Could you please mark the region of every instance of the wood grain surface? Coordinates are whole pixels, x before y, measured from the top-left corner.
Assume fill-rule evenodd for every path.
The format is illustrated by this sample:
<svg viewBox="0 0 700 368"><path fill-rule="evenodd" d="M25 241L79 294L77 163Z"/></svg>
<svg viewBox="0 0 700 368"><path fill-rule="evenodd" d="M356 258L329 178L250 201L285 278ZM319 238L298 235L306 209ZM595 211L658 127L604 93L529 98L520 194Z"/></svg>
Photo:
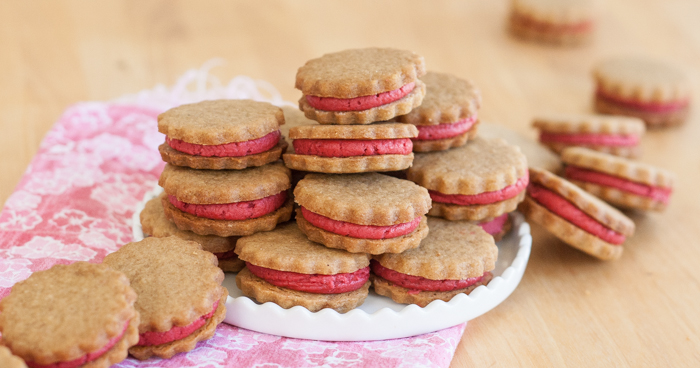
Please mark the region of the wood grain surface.
<svg viewBox="0 0 700 368"><path fill-rule="evenodd" d="M183 72L218 56L227 62L212 72L224 82L239 74L265 80L277 87L287 101L296 101L300 94L293 88L296 69L309 59L340 49L373 46L388 46L413 50L423 55L430 70L448 72L474 80L483 92L482 119L509 126L534 138L529 122L534 114L551 111L582 112L591 111L591 66L602 57L624 54L647 55L679 63L689 69L695 94L692 116L684 127L648 133L643 139L643 160L677 172L679 180L670 207L664 214L631 214L639 230L627 243L620 261L604 263L578 252L533 225L534 245L529 265L519 288L500 307L469 323L451 366L456 367L569 367L592 366L621 367L700 366L700 186L700 82L700 1L629 0L601 1L597 36L591 45L579 48L555 48L515 41L504 32L508 4L505 0L402 1L286 1L0 1L0 204L6 200L36 152L43 136L66 107L81 100L108 100L162 83L171 86Z"/></svg>

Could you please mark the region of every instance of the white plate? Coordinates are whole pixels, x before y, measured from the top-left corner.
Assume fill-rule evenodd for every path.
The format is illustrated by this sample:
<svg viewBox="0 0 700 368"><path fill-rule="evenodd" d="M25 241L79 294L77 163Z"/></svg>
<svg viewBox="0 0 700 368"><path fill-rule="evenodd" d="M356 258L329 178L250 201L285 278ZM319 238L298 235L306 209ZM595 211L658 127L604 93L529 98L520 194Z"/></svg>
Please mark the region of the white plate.
<svg viewBox="0 0 700 368"><path fill-rule="evenodd" d="M514 229L498 243L499 253L493 280L486 286L480 286L469 294L459 294L447 302L437 300L422 308L416 305L405 305L396 303L371 291L363 305L343 315L329 308L314 313L300 306L284 309L273 303L260 304L242 295L235 283L235 274L227 273L223 284L230 292L226 303L227 313L224 322L258 332L296 338L333 341L361 341L400 338L431 332L450 327L473 319L489 311L508 297L518 285L524 273L530 255L532 240L529 226L520 213L515 212L511 214ZM147 201L159 195L162 189L158 187L145 195L143 202L139 204L133 216L133 234L135 241L143 239L139 216Z"/></svg>

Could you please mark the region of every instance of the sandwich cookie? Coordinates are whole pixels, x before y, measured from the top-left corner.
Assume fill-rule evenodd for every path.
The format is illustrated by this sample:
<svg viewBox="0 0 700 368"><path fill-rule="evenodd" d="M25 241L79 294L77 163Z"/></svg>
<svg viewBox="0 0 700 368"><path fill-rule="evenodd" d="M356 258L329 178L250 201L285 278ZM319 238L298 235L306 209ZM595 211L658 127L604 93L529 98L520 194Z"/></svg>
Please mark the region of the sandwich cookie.
<svg viewBox="0 0 700 368"><path fill-rule="evenodd" d="M268 103L249 100L214 100L178 106L163 113L158 116L158 131L166 135L166 141L159 148L163 160L174 165L191 167L197 169L243 169L247 167L260 166L278 160L287 147L286 141L281 137L279 126L285 122L283 113L281 109Z"/></svg>
<svg viewBox="0 0 700 368"><path fill-rule="evenodd" d="M425 215L432 205L428 191L408 181L376 173L342 175L310 174L300 181L294 191L295 200L300 207L297 211L296 220L301 231L307 235L309 239L331 248L343 249L353 253L368 253L372 254L399 253L418 246L429 232Z"/></svg>
<svg viewBox="0 0 700 368"><path fill-rule="evenodd" d="M416 154L413 165L407 172L407 179L429 190L433 205L428 215L440 217L450 220L465 220L482 222L515 210L518 203L523 200L528 182L527 160L518 147L510 145L501 139L492 139L476 138L466 145L455 149L439 152Z"/></svg>
<svg viewBox="0 0 700 368"><path fill-rule="evenodd" d="M641 154L640 144L641 138L645 132L645 126L642 120L637 118L607 115L581 114L557 114L553 115L544 115L535 118L532 125L540 131L539 142L560 154L564 148L573 146L584 147L603 152L625 157L637 157Z"/></svg>
<svg viewBox="0 0 700 368"><path fill-rule="evenodd" d="M389 297L397 303L414 304L424 307L434 300L450 301L453 297L461 293L468 294L480 285L486 285L493 277L491 272L495 267L498 249L492 237L479 227L465 221L449 221L438 218L428 217L429 235L424 239L419 248L408 250L400 254L384 254L375 256L371 264L373 288L377 294Z"/></svg>
<svg viewBox="0 0 700 368"><path fill-rule="evenodd" d="M442 73L429 72L421 79L426 85L426 95L421 105L405 115L397 117L396 121L415 125L419 132L418 137L413 139L414 152L424 152L439 151L461 146L476 136L478 120L477 113L481 103L481 95L478 89L470 82L451 75Z"/></svg>
<svg viewBox="0 0 700 368"><path fill-rule="evenodd" d="M140 214L140 220L144 234L158 238L173 236L190 241L194 241L200 244L203 250L213 253L217 257L219 268L226 272L239 272L244 266L244 262L238 259L234 251L238 237L221 237L214 235L200 235L191 231L181 230L172 222L166 217L163 207L163 199L167 200L167 195L163 192L159 197L154 198L147 202L144 209Z"/></svg>
<svg viewBox="0 0 700 368"><path fill-rule="evenodd" d="M127 350L138 342L139 314L134 306L137 296L125 275L102 264L93 264L85 262L77 262L69 265L57 265L48 270L33 273L29 278L14 285L9 295L0 302L0 328L3 344L33 368L72 368L83 367L106 368L127 358Z"/></svg>
<svg viewBox="0 0 700 368"><path fill-rule="evenodd" d="M589 0L512 0L509 21L509 27L512 34L522 39L560 45L576 45L590 41L594 26L593 3Z"/></svg>
<svg viewBox="0 0 700 368"><path fill-rule="evenodd" d="M597 65L593 71L596 87L594 102L596 111L606 114L623 115L640 118L651 128L680 125L688 118L690 99L690 89L687 75L677 67L657 61L631 57L605 60Z"/></svg>
<svg viewBox="0 0 700 368"><path fill-rule="evenodd" d="M529 167L541 168L553 172L558 172L562 166L559 156L540 144L536 141L503 125L481 121L479 125L479 135L484 138L502 138L512 145L518 146L526 157Z"/></svg>
<svg viewBox="0 0 700 368"><path fill-rule="evenodd" d="M378 121L385 121L400 115L406 114L421 104L426 91L425 84L418 79L425 74L425 65L423 57L409 51L386 48L367 48L363 49L352 49L324 55L319 58L310 60L297 71L295 87L303 93L298 105L308 118L315 120L322 124L367 124Z"/></svg>
<svg viewBox="0 0 700 368"><path fill-rule="evenodd" d="M531 182L527 190L527 196L519 208L527 218L539 224L564 242L578 249L602 260L613 260L619 258L623 251L622 245L626 238L633 235L636 226L631 220L620 212L577 186L549 172L538 169L530 169L530 176Z"/></svg>
<svg viewBox="0 0 700 368"><path fill-rule="evenodd" d="M293 201L288 192L291 186L289 170L281 162L240 170L199 170L167 164L158 180L166 195L162 201L166 217L182 230L192 231L200 235L216 235L222 237L251 235L256 232L272 230L279 223L289 220L293 207Z"/></svg>
<svg viewBox="0 0 700 368"><path fill-rule="evenodd" d="M309 240L293 222L279 226L274 230L241 238L236 247L239 257L246 262L246 268L237 274L236 283L243 294L256 300L260 303L273 302L284 308L302 306L314 312L328 307L344 314L362 304L367 297L370 284L369 279L369 255L359 253L350 253L343 250L329 248Z"/></svg>
<svg viewBox="0 0 700 368"><path fill-rule="evenodd" d="M668 204L675 180L675 175L661 168L582 148L567 148L562 153L562 160L567 164L564 175L568 180L594 195L615 206L631 209L661 211L665 209Z"/></svg>
<svg viewBox="0 0 700 368"><path fill-rule="evenodd" d="M129 243L104 258L104 264L127 275L138 296L135 306L141 317L138 343L129 349L129 353L136 358L142 360L155 356L162 358L171 358L176 354L194 349L197 343L212 337L216 327L225 317L226 311L225 304L228 292L221 284L225 275L217 266L217 258L212 254L202 250L198 243L183 240L177 237L157 238L150 237L138 242Z"/></svg>
<svg viewBox="0 0 700 368"><path fill-rule="evenodd" d="M396 123L376 123L365 125L311 125L295 127L290 130L290 137L293 141L294 153L288 153L283 156L286 166L295 170L328 173L352 173L402 170L410 167L413 161L413 143L410 139L418 136L418 131L414 125Z"/></svg>
<svg viewBox="0 0 700 368"><path fill-rule="evenodd" d="M12 352L6 347L0 345L0 366L6 368L28 368L24 361L20 358L12 354Z"/></svg>

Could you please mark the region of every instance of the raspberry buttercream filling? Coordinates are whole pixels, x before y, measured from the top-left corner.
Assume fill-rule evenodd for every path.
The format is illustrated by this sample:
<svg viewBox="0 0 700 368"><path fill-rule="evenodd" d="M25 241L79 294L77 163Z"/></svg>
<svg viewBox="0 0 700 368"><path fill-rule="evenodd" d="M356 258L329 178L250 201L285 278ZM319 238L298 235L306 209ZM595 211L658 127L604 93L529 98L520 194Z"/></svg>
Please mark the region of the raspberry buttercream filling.
<svg viewBox="0 0 700 368"><path fill-rule="evenodd" d="M114 346L118 342L121 340L129 327L130 321L127 321L121 333L109 340L107 344L101 348L95 351L73 360L53 363L44 365L38 364L30 361L26 361L27 365L32 368L75 368L93 361L99 358Z"/></svg>
<svg viewBox="0 0 700 368"><path fill-rule="evenodd" d="M420 224L422 216L418 216L409 222L386 226L361 225L332 219L315 213L301 206L301 214L308 222L317 227L335 234L356 238L369 239L385 239L394 238L408 234L414 231Z"/></svg>
<svg viewBox="0 0 700 368"><path fill-rule="evenodd" d="M432 280L418 276L414 276L399 272L385 267L375 260L371 260L370 263L371 270L378 276L398 286L408 289L410 294L416 294L421 291L449 291L466 288L475 284L482 280L484 276L470 278L457 280Z"/></svg>
<svg viewBox="0 0 700 368"><path fill-rule="evenodd" d="M236 255L235 250L229 250L231 251L216 253L212 253L220 260L229 260L238 258L237 253Z"/></svg>
<svg viewBox="0 0 700 368"><path fill-rule="evenodd" d="M415 87L415 82L411 82L398 89L368 96L363 96L347 99L328 97L322 97L310 95L306 95L305 97L310 106L318 110L333 111L360 111L384 105L399 100L412 92Z"/></svg>
<svg viewBox="0 0 700 368"><path fill-rule="evenodd" d="M597 171L574 166L567 166L565 170L565 175L568 179L581 181L617 189L637 195L647 197L663 203L668 203L670 196L672 192L672 188L661 187L653 186L636 182Z"/></svg>
<svg viewBox="0 0 700 368"><path fill-rule="evenodd" d="M635 146L639 143L640 137L636 135L624 135L602 134L569 133L552 133L542 132L540 135L540 141L544 143L561 143L569 145L607 146Z"/></svg>
<svg viewBox="0 0 700 368"><path fill-rule="evenodd" d="M683 99L675 101L663 102L650 102L646 101L644 102L633 100L623 98L609 94L599 89L596 92L596 97L602 100L629 108L645 112L658 113L665 113L674 112L686 108L689 103L689 99Z"/></svg>
<svg viewBox="0 0 700 368"><path fill-rule="evenodd" d="M238 157L256 154L270 150L278 144L282 133L278 130L259 138L247 141L229 143L218 145L203 145L190 143L176 139L172 139L166 136L166 143L172 148L178 151L197 156L210 157Z"/></svg>
<svg viewBox="0 0 700 368"><path fill-rule="evenodd" d="M444 194L437 191L429 190L429 194L432 200L436 202L468 206L469 205L483 205L490 204L506 200L515 197L527 187L529 180L529 175L527 172L524 176L520 178L513 184L496 191L486 192L472 195L450 194Z"/></svg>
<svg viewBox="0 0 700 368"><path fill-rule="evenodd" d="M237 202L224 204L192 204L179 201L175 196L169 195L168 199L171 204L180 210L198 217L220 220L243 220L261 217L274 211L281 207L285 202L287 198L287 192L286 190L274 195L250 201Z"/></svg>
<svg viewBox="0 0 700 368"><path fill-rule="evenodd" d="M490 221L486 222L479 223L479 226L485 231L491 235L495 235L501 232L508 219L508 212L497 217Z"/></svg>
<svg viewBox="0 0 700 368"><path fill-rule="evenodd" d="M338 294L353 291L361 288L369 279L370 270L368 266L351 273L341 273L332 275L310 274L305 274L286 271L281 271L257 266L246 262L246 266L250 272L271 284L280 287L299 291L320 294Z"/></svg>
<svg viewBox="0 0 700 368"><path fill-rule="evenodd" d="M412 152L413 146L411 139L407 138L402 138L398 139L357 140L321 139L295 139L293 142L294 149L296 154L307 155L312 155L324 157L342 157L365 156L392 154L407 155Z"/></svg>
<svg viewBox="0 0 700 368"><path fill-rule="evenodd" d="M207 313L188 325L184 326L173 326L170 330L163 332L148 331L139 335L139 341L137 345L142 346L162 345L173 341L180 340L190 335L198 329L206 324L207 320L211 318L217 309L219 301L217 300L213 305L211 312Z"/></svg>
<svg viewBox="0 0 700 368"><path fill-rule="evenodd" d="M477 120L477 116L471 116L453 123L449 123L434 125L418 125L415 127L419 130L419 134L416 140L434 140L451 138L462 134L470 130Z"/></svg>
<svg viewBox="0 0 700 368"><path fill-rule="evenodd" d="M616 245L622 244L625 240L625 236L606 227L598 221L581 210L563 197L544 187L536 184L532 184L528 186L528 193L532 199L550 211L574 225L591 234L609 243Z"/></svg>

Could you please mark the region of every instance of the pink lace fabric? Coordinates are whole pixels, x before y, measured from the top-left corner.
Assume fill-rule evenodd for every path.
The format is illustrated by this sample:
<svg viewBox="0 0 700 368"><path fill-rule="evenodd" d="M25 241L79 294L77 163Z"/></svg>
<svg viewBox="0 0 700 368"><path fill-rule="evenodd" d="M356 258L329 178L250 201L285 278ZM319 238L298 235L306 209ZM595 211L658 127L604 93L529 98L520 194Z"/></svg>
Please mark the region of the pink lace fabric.
<svg viewBox="0 0 700 368"><path fill-rule="evenodd" d="M47 269L56 264L67 264L76 261L100 262L105 255L132 241L131 216L146 192L153 188L164 165L156 148L164 141L164 136L157 132L156 115L171 105L184 102L142 93L134 97L132 104L94 102L80 103L68 108L44 139L37 154L26 171L15 191L8 199L0 215L0 298L5 297L16 282L26 279L32 272ZM194 350L167 360L155 358L145 361L129 358L114 367L321 367L363 367L370 366L393 367L448 367L465 328L465 324L432 333L402 339L368 342L328 342L294 339L254 332L221 323L212 339L200 342ZM203 98L213 98L210 93Z"/></svg>

